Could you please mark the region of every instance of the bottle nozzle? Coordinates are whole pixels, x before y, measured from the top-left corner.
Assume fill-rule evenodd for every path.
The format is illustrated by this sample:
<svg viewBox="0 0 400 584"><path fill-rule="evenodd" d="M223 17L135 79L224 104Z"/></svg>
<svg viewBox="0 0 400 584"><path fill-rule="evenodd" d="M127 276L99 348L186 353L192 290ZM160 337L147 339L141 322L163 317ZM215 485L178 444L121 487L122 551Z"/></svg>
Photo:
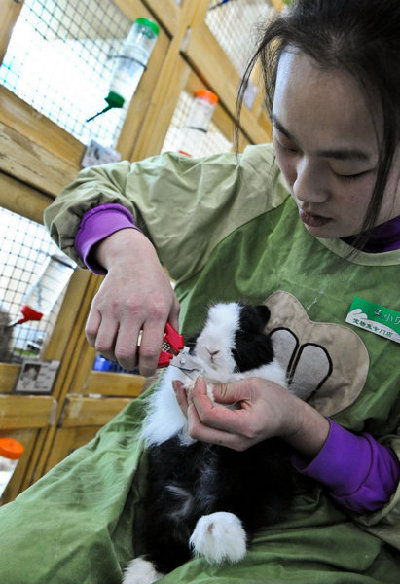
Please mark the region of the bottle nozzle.
<svg viewBox="0 0 400 584"><path fill-rule="evenodd" d="M8 325L8 327L12 327L23 323L29 321L39 321L43 317L43 313L39 311L33 309L26 305L21 306L21 312L23 316L12 321Z"/></svg>
<svg viewBox="0 0 400 584"><path fill-rule="evenodd" d="M108 95L104 98L108 105L102 110L98 112L90 118L86 120L87 124L100 115L105 113L111 109L118 108L122 108L125 102L125 98L118 93L113 91L109 91Z"/></svg>
<svg viewBox="0 0 400 584"><path fill-rule="evenodd" d="M97 117L113 108L113 106L106 106L104 109L98 112L94 115L85 121L87 122L87 123L92 121L93 120Z"/></svg>

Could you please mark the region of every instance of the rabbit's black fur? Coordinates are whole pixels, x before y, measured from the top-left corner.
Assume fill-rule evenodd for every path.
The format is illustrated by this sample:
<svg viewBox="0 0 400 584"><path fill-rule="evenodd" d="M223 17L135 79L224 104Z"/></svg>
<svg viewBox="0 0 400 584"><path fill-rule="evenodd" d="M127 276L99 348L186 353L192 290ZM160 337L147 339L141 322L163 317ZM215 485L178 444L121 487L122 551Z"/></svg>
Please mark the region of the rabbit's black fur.
<svg viewBox="0 0 400 584"><path fill-rule="evenodd" d="M178 379L188 381L179 370L169 368L157 393L168 392L170 401L163 402L153 398L152 409L145 424L144 435L148 443L148 490L143 503L146 517L143 536L146 563L140 559L132 562L124 580L125 584L135 584L135 566L140 573L140 566L151 562L157 571L147 580L141 575L142 582L153 582L161 575L188 561L193 554L204 555L209 562L237 562L243 557L247 542L257 528L275 523L289 504L292 494L292 473L289 448L279 439L266 440L242 452L238 452L225 447L194 441L187 435L186 420L178 408L173 411L171 380ZM258 307L236 303L217 305L211 308L206 322L194 345L193 354L203 364L202 375L211 382L228 382L248 376L263 377L285 385L285 375L273 357L272 341L263 331L271 313L266 306ZM174 418L169 429L160 430L162 418ZM221 363L207 363L207 356L214 353L213 361L220 355Z"/></svg>

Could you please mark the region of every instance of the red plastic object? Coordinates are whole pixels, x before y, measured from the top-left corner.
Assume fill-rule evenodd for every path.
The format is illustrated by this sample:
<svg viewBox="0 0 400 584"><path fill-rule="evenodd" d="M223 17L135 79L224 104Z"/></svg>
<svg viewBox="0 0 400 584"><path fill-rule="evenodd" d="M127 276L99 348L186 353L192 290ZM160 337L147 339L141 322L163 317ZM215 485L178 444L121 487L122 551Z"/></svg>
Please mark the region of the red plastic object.
<svg viewBox="0 0 400 584"><path fill-rule="evenodd" d="M169 364L169 362L173 355L163 350L162 350L160 354L160 357L158 363L158 368L167 367Z"/></svg>
<svg viewBox="0 0 400 584"><path fill-rule="evenodd" d="M163 350L161 351L158 366L160 368L168 366L170 360L174 355L178 354L180 350L184 347L184 337L177 332L168 321L165 326L164 335L164 339Z"/></svg>
<svg viewBox="0 0 400 584"><path fill-rule="evenodd" d="M21 307L21 311L23 315L17 322L17 324L21 324L27 321L40 321L44 314L31 308L28 306L24 305Z"/></svg>
<svg viewBox="0 0 400 584"><path fill-rule="evenodd" d="M165 340L173 350L176 355L184 346L184 337L177 332L168 321L165 326Z"/></svg>

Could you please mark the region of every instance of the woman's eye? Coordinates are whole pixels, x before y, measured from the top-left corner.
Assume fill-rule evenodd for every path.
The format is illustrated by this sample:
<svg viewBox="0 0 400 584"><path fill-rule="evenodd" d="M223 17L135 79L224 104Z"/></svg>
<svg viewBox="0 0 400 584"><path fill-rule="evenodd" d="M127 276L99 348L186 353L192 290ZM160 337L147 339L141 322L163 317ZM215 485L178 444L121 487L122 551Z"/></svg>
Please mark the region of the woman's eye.
<svg viewBox="0 0 400 584"><path fill-rule="evenodd" d="M350 182L358 179L367 174L370 171L362 171L362 172L351 174L342 174L335 172L335 174L339 180L341 180L345 182Z"/></svg>
<svg viewBox="0 0 400 584"><path fill-rule="evenodd" d="M297 153L298 151L298 149L293 145L285 145L280 142L277 140L275 140L275 141L279 148L285 152L292 153Z"/></svg>

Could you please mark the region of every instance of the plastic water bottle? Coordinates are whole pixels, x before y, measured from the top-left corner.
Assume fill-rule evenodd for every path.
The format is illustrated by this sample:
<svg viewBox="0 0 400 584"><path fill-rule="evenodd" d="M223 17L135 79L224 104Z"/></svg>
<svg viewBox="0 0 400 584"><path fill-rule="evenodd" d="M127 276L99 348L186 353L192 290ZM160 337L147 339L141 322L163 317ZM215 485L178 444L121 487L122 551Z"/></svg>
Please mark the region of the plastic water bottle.
<svg viewBox="0 0 400 584"><path fill-rule="evenodd" d="M110 84L110 91L120 95L125 101L129 100L135 91L138 85L157 40L159 32L159 27L157 23L147 18L137 18L132 25L122 51L121 55L116 57L117 60L115 65Z"/></svg>
<svg viewBox="0 0 400 584"><path fill-rule="evenodd" d="M206 90L202 90L197 93L189 113L183 132L183 136L181 144L178 150L180 153L190 157L199 155L201 151L202 142L206 133L218 100L218 96L214 92Z"/></svg>
<svg viewBox="0 0 400 584"><path fill-rule="evenodd" d="M99 115L113 108L122 108L129 101L136 90L142 75L146 68L149 59L157 40L160 30L158 24L152 20L147 18L138 18L133 22L124 45L120 54L115 57L115 63L109 87L109 92L105 99L108 105L101 111L88 120L88 122L92 120Z"/></svg>
<svg viewBox="0 0 400 584"><path fill-rule="evenodd" d="M22 299L22 304L21 311L23 316L10 323L9 326L21 324L27 321L40 320L44 314L48 314L52 310L65 286L69 280L75 268L71 261L66 257L55 254L47 259L37 280L28 290Z"/></svg>
<svg viewBox="0 0 400 584"><path fill-rule="evenodd" d="M24 447L16 439L5 437L0 437L0 498L1 498L14 472L19 460L24 451Z"/></svg>

